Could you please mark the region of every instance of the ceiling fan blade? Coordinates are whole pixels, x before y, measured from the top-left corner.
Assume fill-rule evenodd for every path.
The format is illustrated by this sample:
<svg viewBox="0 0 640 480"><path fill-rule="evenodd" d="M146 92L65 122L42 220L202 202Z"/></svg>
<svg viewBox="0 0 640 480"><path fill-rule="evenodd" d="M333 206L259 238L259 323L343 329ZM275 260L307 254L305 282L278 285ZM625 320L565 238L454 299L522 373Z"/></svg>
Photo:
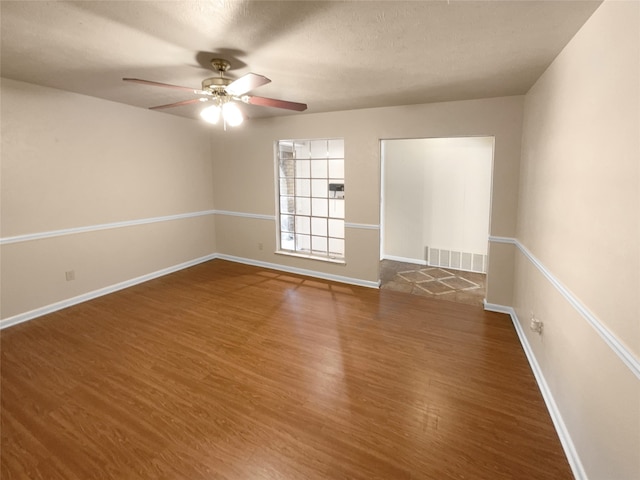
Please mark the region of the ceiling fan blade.
<svg viewBox="0 0 640 480"><path fill-rule="evenodd" d="M225 89L228 94L235 96L240 96L258 87L271 82L271 80L264 76L252 73L248 73L243 76L230 83Z"/></svg>
<svg viewBox="0 0 640 480"><path fill-rule="evenodd" d="M176 107L186 105L197 103L204 101L206 101L206 99L196 98L195 99L191 99L177 102L169 104L162 105L151 107L149 107L149 109L154 110Z"/></svg>
<svg viewBox="0 0 640 480"><path fill-rule="evenodd" d="M187 91L198 94L205 95L210 95L209 92L204 91L199 89L193 89L193 88L163 83L152 81L134 78L123 78L123 81L125 81L147 85L163 87L177 89Z"/></svg>
<svg viewBox="0 0 640 480"><path fill-rule="evenodd" d="M243 102L253 105L265 106L285 109L299 111L303 111L307 109L307 105L303 103L292 102L288 101L263 97L245 95L241 98Z"/></svg>

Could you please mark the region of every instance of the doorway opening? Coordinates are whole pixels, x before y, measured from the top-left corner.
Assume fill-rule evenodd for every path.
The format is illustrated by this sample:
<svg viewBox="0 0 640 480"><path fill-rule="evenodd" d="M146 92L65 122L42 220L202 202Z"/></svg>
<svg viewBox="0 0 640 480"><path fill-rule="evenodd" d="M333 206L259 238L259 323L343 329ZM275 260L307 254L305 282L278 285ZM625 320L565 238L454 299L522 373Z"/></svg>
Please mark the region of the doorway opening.
<svg viewBox="0 0 640 480"><path fill-rule="evenodd" d="M481 305L485 297L488 260L488 246L494 137L473 137L394 139L381 141L381 177L380 262L379 276L382 288L457 302Z"/></svg>

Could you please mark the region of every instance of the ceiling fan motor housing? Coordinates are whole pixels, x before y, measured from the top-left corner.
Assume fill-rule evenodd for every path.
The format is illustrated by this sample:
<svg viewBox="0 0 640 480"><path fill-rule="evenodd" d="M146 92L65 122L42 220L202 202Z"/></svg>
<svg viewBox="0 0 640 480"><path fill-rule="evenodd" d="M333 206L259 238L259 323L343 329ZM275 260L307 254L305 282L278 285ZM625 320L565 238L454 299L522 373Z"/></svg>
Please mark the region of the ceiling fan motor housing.
<svg viewBox="0 0 640 480"><path fill-rule="evenodd" d="M227 78L221 77L212 77L206 79L202 81L202 90L208 91L215 92L223 93L225 88L233 81Z"/></svg>

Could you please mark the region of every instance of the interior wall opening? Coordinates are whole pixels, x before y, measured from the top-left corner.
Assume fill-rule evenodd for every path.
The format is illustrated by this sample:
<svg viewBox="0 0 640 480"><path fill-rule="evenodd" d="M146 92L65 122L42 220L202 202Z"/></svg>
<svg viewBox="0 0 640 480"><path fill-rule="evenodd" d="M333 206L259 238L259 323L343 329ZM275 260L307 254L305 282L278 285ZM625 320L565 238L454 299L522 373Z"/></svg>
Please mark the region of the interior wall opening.
<svg viewBox="0 0 640 480"><path fill-rule="evenodd" d="M381 178L380 281L383 288L463 303L482 304L485 295L488 260L488 238L489 234L494 136L475 136L471 137L397 139L381 140Z"/></svg>

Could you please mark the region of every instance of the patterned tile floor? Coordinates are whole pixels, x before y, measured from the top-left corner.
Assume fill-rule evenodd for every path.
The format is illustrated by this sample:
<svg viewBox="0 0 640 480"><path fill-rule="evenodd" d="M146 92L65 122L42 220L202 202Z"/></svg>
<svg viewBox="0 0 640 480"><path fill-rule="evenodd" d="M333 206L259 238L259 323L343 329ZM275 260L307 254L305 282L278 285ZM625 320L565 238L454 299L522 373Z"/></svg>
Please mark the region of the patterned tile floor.
<svg viewBox="0 0 640 480"><path fill-rule="evenodd" d="M479 273L462 271L446 268L432 267L388 260L381 260L380 265L381 288L462 303L482 306L485 295L486 275Z"/></svg>

